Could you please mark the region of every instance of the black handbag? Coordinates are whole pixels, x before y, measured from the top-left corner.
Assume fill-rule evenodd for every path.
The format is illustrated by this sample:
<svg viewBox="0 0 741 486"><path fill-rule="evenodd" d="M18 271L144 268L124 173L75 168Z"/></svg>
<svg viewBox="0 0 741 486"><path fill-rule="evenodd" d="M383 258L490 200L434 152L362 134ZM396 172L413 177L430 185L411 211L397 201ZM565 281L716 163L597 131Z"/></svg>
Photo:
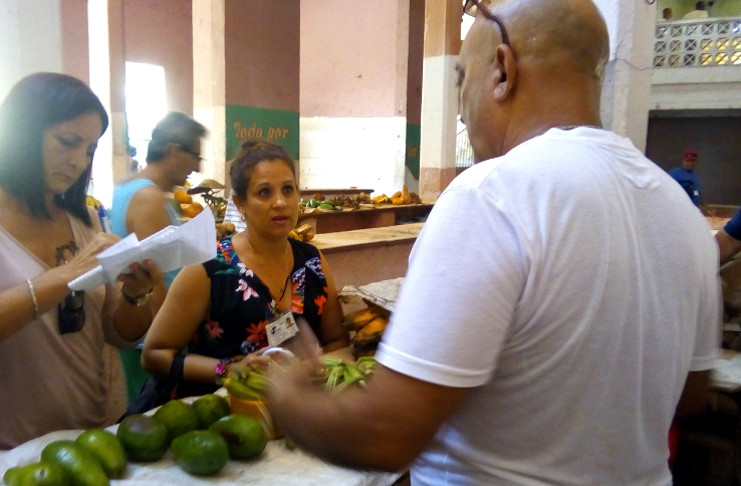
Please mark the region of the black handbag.
<svg viewBox="0 0 741 486"><path fill-rule="evenodd" d="M152 376L147 379L137 397L129 403L124 417L135 414L141 414L160 406L177 396L177 388L182 379L185 355L176 355L173 360L168 376Z"/></svg>

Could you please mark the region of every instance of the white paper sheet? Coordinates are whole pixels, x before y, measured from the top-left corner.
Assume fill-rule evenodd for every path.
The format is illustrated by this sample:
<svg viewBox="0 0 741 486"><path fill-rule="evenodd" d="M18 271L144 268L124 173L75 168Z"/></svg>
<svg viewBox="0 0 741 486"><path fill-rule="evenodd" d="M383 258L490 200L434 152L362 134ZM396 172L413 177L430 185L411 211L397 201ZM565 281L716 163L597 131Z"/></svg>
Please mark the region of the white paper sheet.
<svg viewBox="0 0 741 486"><path fill-rule="evenodd" d="M134 234L129 235L98 255L99 266L68 283L71 290L85 290L106 283L114 283L119 274L126 273L129 264L151 258L164 273L186 265L200 263L216 257L216 238L215 221L211 211L206 210L181 226L169 226L139 242Z"/></svg>

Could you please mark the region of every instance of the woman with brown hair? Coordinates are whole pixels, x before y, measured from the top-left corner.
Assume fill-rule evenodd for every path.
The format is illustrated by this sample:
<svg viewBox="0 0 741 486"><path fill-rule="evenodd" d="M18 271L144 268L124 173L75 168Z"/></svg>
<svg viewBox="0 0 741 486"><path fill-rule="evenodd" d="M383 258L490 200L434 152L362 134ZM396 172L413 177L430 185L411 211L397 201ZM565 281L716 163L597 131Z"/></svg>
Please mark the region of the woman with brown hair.
<svg viewBox="0 0 741 486"><path fill-rule="evenodd" d="M230 169L234 202L246 224L246 230L220 240L216 258L203 264L184 267L174 281L145 341L142 360L145 369L157 375L181 377L176 396L200 395L216 390L222 377L235 366L234 359L280 343L273 337L292 333L290 321L305 320L326 352L350 345L347 331L341 326L342 314L333 279L325 259L315 246L287 237L297 222L299 197L293 160L283 147L267 142L245 142Z"/></svg>
<svg viewBox="0 0 741 486"><path fill-rule="evenodd" d="M107 128L108 116L99 99L83 82L69 76L53 73L36 73L21 79L11 90L0 107L0 214L0 321L0 442L0 449L11 448L28 440L56 430L101 427L113 424L125 411L125 399L120 361L110 345L122 348L134 346L146 331L152 319L149 297L152 287L163 279L161 271L150 261L132 264L129 272L118 277L123 284L100 285L84 291L71 291L67 284L98 265L97 255L120 239L116 236L103 233L95 210L86 206L86 193L98 140Z"/></svg>

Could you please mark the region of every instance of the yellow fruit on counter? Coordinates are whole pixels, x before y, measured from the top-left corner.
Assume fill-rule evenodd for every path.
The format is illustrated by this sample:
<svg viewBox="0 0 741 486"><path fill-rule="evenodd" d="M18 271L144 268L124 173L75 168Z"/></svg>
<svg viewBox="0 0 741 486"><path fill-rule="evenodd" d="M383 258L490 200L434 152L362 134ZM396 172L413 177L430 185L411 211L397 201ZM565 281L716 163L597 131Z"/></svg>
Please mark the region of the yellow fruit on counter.
<svg viewBox="0 0 741 486"><path fill-rule="evenodd" d="M376 305L372 305L346 314L343 321L343 325L350 331L358 331L377 317L382 317L388 320L390 312Z"/></svg>
<svg viewBox="0 0 741 486"><path fill-rule="evenodd" d="M180 188L174 190L173 196L176 201L181 204L189 204L193 202L192 196L182 189L178 189Z"/></svg>
<svg viewBox="0 0 741 486"><path fill-rule="evenodd" d="M353 335L352 340L353 344L361 346L380 339L388 323L388 319L378 316L360 329Z"/></svg>
<svg viewBox="0 0 741 486"><path fill-rule="evenodd" d="M195 202L188 204L181 204L181 214L185 217L193 218L198 215L204 208L200 203Z"/></svg>
<svg viewBox="0 0 741 486"><path fill-rule="evenodd" d="M403 200L403 204L411 204L412 202L411 196L409 191L407 185L403 185L402 188L402 192L401 196Z"/></svg>

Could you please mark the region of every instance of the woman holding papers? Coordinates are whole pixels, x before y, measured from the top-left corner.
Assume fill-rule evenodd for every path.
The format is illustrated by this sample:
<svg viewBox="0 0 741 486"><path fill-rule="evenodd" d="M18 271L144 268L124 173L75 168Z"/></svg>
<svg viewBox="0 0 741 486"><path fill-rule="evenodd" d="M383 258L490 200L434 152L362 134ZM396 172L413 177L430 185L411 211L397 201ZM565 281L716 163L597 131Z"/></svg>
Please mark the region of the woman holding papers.
<svg viewBox="0 0 741 486"><path fill-rule="evenodd" d="M145 341L142 358L144 368L159 376L177 375L181 378L176 392L178 396L200 395L217 389L221 380L235 364L234 359L270 346L278 345L300 327L295 322L305 320L309 327L300 331L304 337L314 333L326 352L349 345L348 333L341 325L342 315L333 279L323 255L313 245L287 238L297 221L299 197L293 160L284 148L268 142L245 142L240 153L231 165L230 174L233 191L233 200L246 224L246 230L220 240L216 258L203 264L184 267L175 279Z"/></svg>
<svg viewBox="0 0 741 486"><path fill-rule="evenodd" d="M123 379L117 355L111 346L124 347L136 345L153 319L148 297L152 286L162 281L162 272L150 262L131 264L129 272L118 277L122 284L102 285L79 292L70 291L67 283L97 266L96 255L117 241L119 237L102 233L96 213L86 206L86 193L91 171L92 159L98 140L108 126L108 116L96 95L79 80L62 74L38 73L24 78L14 86L0 106L0 283L0 422L0 449L7 449L54 430L99 427L114 424L125 409Z"/></svg>

